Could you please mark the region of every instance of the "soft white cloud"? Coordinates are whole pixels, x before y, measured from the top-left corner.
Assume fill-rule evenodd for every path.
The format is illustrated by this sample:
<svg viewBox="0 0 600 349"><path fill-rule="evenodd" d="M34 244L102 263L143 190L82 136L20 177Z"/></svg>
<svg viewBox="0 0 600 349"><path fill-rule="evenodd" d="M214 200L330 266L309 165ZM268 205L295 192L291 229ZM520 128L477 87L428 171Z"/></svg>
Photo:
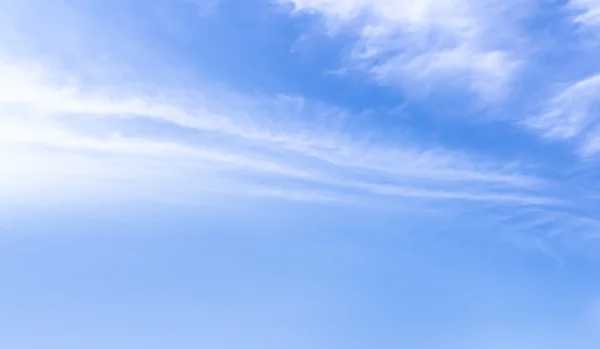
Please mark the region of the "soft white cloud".
<svg viewBox="0 0 600 349"><path fill-rule="evenodd" d="M576 14L574 18L575 22L585 26L596 27L600 26L600 1L596 0L569 0L569 7L574 10Z"/></svg>
<svg viewBox="0 0 600 349"><path fill-rule="evenodd" d="M582 155L592 155L600 151L600 131L598 123L600 92L600 75L594 75L568 86L549 102L545 112L538 116L530 118L524 121L524 125L540 133L547 138L562 140L571 140L576 142Z"/></svg>
<svg viewBox="0 0 600 349"><path fill-rule="evenodd" d="M68 66L61 52L37 56L26 50L5 50L0 42L0 199L27 202L70 199L91 202L104 198L136 198L165 201L206 202L212 198L256 196L301 201L376 205L387 208L400 207L416 211L490 222L500 212L510 215L535 207L537 213L521 217L506 229L533 240L520 244L546 249L547 239L575 232L588 236L596 234L596 225L559 212L580 206L577 195L569 187L545 178L527 164L488 158L465 142L463 151L416 142L385 130L385 125L365 120L343 109L292 96L246 96L197 81L183 87L174 77L170 86L158 87L154 78L140 75L141 81L117 77L123 69L93 61L93 71L108 72L106 81L102 72L90 79L80 72L81 65ZM503 31L512 26L513 16L500 16L507 11L500 2L487 1L297 1L297 11L317 13L328 21L330 28L349 26L360 36L352 56L352 65L366 70L383 83L416 83L415 88L444 80L464 82L483 96L498 96L519 66L518 56L506 42L514 33ZM557 97L547 110L568 110L568 98L579 99L580 92L564 93L572 97ZM82 57L95 56L75 44ZM580 138L589 142L588 149L594 149L594 137ZM549 227L538 236L530 230ZM552 127L533 127L547 133ZM481 232L490 230L482 223ZM495 26L501 18L507 23Z"/></svg>
<svg viewBox="0 0 600 349"><path fill-rule="evenodd" d="M43 161L38 172L51 172L55 177L67 171L91 168L89 172L108 173L105 165L101 171L91 166L65 163L64 153L75 153L78 159L87 154L86 163L103 162L120 163L124 157L136 159L121 170L116 166L109 166L114 172L109 177L119 176L120 171L138 173L138 182L155 181L156 177L191 178L199 174L215 178L229 178L239 185L231 187L238 192L276 193L278 197L292 188L290 180L301 184L304 200L311 193L322 191L329 194L313 195L320 202L325 197L342 198L368 196L415 198L426 200L461 200L527 204L551 204L552 200L532 194L532 190L542 185L543 181L522 173L513 165L473 159L468 155L441 149L423 149L403 143L391 144L361 140L360 135L344 132L343 125L335 129L312 127L303 121L281 114L303 112L303 104L309 103L287 98L261 101L258 108L249 108L221 107L219 111L212 110L209 102L193 105L179 104L177 99L134 94L118 86L105 87L101 90L85 91L71 77L49 72L42 65L13 60L0 64L0 148L32 156L32 149L42 149L45 154L59 154L61 166L58 174ZM139 130L150 121L164 123L165 127L176 127L167 139L157 139L153 134L144 132L134 135L123 135L120 131L124 122L134 122ZM31 170L31 162L26 165L15 156L5 160L6 173L24 173ZM110 127L102 133L91 126L99 122L109 123ZM193 132L196 137L180 139L176 130ZM152 177L141 175L151 167ZM264 176L268 176L269 187L264 188ZM17 175L12 175L11 181L23 180ZM217 186L217 182L207 182L205 186ZM296 193L289 198L300 198ZM139 166L134 172L130 166ZM4 188L15 188L14 184Z"/></svg>
<svg viewBox="0 0 600 349"><path fill-rule="evenodd" d="M527 9L530 2L526 1L513 8L505 2L493 0L474 1L462 0L276 0L283 3L292 3L295 11L322 15L330 27L352 26L360 39L352 56L353 64L372 72L380 82L405 86L415 89L414 82L427 83L434 81L455 82L469 86L472 90L487 98L496 98L503 95L508 84L520 65L521 58L514 48L517 41L513 35L517 30L517 24L521 11Z"/></svg>
<svg viewBox="0 0 600 349"><path fill-rule="evenodd" d="M292 108L285 106L277 110L274 115L268 115L269 111L252 118L234 108L229 108L230 116L207 110L205 106L185 107L154 101L151 96L130 95L118 92L118 88L104 92L107 96L82 93L79 88L71 84L56 84L36 67L6 64L0 66L0 74L6 77L0 85L0 90L5 91L0 100L4 105L18 105L40 115L67 114L73 116L148 119L158 120L198 131L220 134L256 144L260 146L281 148L338 166L345 166L397 175L415 176L446 181L477 181L522 186L534 186L538 180L514 171L508 166L501 166L483 161L473 162L464 154L440 149L421 149L408 145L389 146L377 142L361 141L359 136L344 133L342 129L320 129L310 128L303 124L288 124L289 116L280 113L292 113L294 117L304 117L297 114L297 101L292 101Z"/></svg>

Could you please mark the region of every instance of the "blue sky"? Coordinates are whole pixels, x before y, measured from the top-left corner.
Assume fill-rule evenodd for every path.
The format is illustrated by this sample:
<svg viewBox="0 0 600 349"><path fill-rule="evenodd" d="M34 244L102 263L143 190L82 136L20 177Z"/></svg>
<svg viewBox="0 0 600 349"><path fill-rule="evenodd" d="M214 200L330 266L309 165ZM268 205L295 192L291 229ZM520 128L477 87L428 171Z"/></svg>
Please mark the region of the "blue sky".
<svg viewBox="0 0 600 349"><path fill-rule="evenodd" d="M0 347L15 349L56 348L237 348L589 349L600 346L600 210L600 2L593 0L105 0L0 0L0 321Z"/></svg>

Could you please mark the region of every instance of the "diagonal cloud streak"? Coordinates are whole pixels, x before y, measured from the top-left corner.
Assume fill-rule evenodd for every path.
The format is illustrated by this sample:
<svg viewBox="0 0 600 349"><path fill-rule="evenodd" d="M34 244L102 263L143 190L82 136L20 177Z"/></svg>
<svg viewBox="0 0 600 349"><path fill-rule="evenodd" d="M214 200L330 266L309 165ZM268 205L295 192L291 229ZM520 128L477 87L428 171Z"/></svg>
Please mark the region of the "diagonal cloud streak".
<svg viewBox="0 0 600 349"><path fill-rule="evenodd" d="M169 165L161 171L190 167L186 163L201 165L204 172L208 166L220 173L226 171L242 183L253 184L256 175L274 177L270 185L283 192L289 180L302 182L305 187L321 190L325 187L345 195L356 195L360 193L378 196L417 198L425 200L459 200L525 204L554 204L556 200L534 194L535 189L544 185L544 181L532 176L523 174L507 165L471 161L467 155L443 149L422 150L413 146L356 142L341 130L333 132L315 132L310 128L301 124L287 124L277 115L260 114L244 115L234 110L229 115L213 112L205 105L190 108L171 103L158 102L145 95L129 96L113 86L110 91L87 93L75 84L62 84L54 82L70 79L50 77L40 64L35 68L14 64L3 63L0 67L1 88L4 92L0 98L1 116L0 145L25 148L33 146L79 152L90 152L164 159ZM195 136L185 143L180 140L157 140L150 134L143 133L135 137L123 136L119 130L129 120L141 126L150 121L157 121L195 132ZM114 130L101 136L87 134L85 130L73 126L81 118L88 124L106 119Z"/></svg>

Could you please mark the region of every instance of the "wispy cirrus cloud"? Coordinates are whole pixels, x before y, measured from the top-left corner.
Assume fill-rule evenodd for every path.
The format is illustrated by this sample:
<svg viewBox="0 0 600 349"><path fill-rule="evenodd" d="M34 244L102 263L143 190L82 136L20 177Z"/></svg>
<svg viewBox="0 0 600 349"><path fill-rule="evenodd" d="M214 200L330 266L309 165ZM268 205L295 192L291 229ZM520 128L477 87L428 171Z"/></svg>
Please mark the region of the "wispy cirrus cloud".
<svg viewBox="0 0 600 349"><path fill-rule="evenodd" d="M211 13L211 0L130 0L126 1L0 0L0 30L0 55L0 203L39 231L53 234L64 229L80 234L110 229L115 234L167 232L132 257L131 238L123 239L122 260L135 262L114 275L119 283L130 271L139 272L139 258L158 258L147 273L156 285L155 265L165 272L167 289L153 290L149 297L136 297L146 289L143 276L126 285L126 293L143 300L171 294L188 295L210 304L214 295L227 304L231 290L257 276L265 287L252 289L247 296L219 317L218 335L246 325L251 340L258 338L256 329L273 333L273 323L288 322L286 330L310 339L307 346L279 336L266 345L279 348L286 340L299 347L332 346L434 348L595 348L576 327L581 325L573 311L582 297L597 296L581 258L568 258L572 252L593 251L600 236L600 165L590 156L600 151L600 126L597 117L599 78L593 74L551 95L542 112L518 125L505 119L518 120L536 106L555 80L575 81L570 67L557 71L578 47L541 58L561 37L583 37L559 31L577 29L563 3L551 1L525 29L537 32L522 39L520 24L534 0L224 0L214 17L198 17ZM292 5L292 12L325 21L329 29L353 34L345 68L360 70L378 83L419 91L435 86L437 92L414 97L352 77L327 75L339 52L327 49L327 56L305 64L287 51L307 23L273 10L273 3ZM210 276L231 278L201 294L179 292L191 283L172 286L173 272L159 266L182 254L181 266L206 266ZM245 318L228 321L240 311L263 313L270 300L278 310L288 297L287 289L294 289L289 315L308 308L300 322L270 311L256 323ZM472 99L465 91L487 100L484 111L502 114L500 121L473 123ZM499 248L492 240L540 252L560 262L562 269L514 251ZM49 269L73 264L87 275L90 268L80 268L82 239L59 251L60 256L74 247L73 262L62 257ZM349 338L344 334L378 318L387 309L393 310L381 326ZM35 272L48 255L28 242L22 246L34 252L25 272ZM315 325L311 319L322 318L320 297L338 300L334 313ZM574 145L586 159L538 141L540 137ZM105 285L104 261L94 242L90 260ZM527 62L523 42L536 35L545 40L526 49L544 51ZM165 303L167 313L179 324L185 304ZM388 104L404 104L403 118L381 112ZM114 241L101 238L109 259L115 256ZM41 204L49 219L40 222L31 207ZM410 326L408 339L388 329ZM518 319L505 310L516 306L523 311ZM574 75L593 73L593 61ZM72 207L93 205L90 216ZM182 345L198 346L192 335L182 340ZM159 330L165 322L141 322ZM15 281L28 280L17 267ZM431 326L442 329L431 341ZM60 289L72 286L57 279ZM576 21L592 26L588 17ZM232 345L246 346L244 337ZM19 262L29 259L13 252ZM580 7L578 15L592 7ZM59 19L49 26L47 18Z"/></svg>
<svg viewBox="0 0 600 349"><path fill-rule="evenodd" d="M574 79L542 104L542 112L535 116L524 119L521 124L533 130L546 139L565 141L575 147L579 155L587 158L596 155L600 150L600 126L598 117L599 107L598 100L600 96L600 76L595 65L588 62L590 51L584 51L577 57L572 59L573 62L580 62L581 66L586 66L591 73L586 76ZM596 0L569 0L562 8L570 11L567 20L594 31L600 27L600 2ZM579 44L584 45L583 41Z"/></svg>
<svg viewBox="0 0 600 349"><path fill-rule="evenodd" d="M329 26L340 27L350 27L358 37L351 59L353 65L368 71L379 81L383 83L415 88L415 84L427 86L437 82L445 85L461 85L486 98L497 98L504 95L513 76L522 64L522 58L518 50L518 23L531 4L529 0L517 6L494 0L475 1L459 0L412 1L404 0L276 0L281 3L292 4L295 12L321 15Z"/></svg>
<svg viewBox="0 0 600 349"><path fill-rule="evenodd" d="M409 125L401 132L388 131L385 125L339 107L297 96L244 94L196 81L192 84L160 87L150 79L137 81L94 77L91 82L73 66L45 62L42 56L18 55L29 50L11 50L3 48L0 63L0 188L4 198L59 199L66 197L89 201L105 196L146 198L197 202L210 195L242 197L259 196L288 200L433 210L445 215L494 218L500 213L517 216L524 209L535 209L536 214L522 216L514 228L549 220L548 229L554 231L577 230L578 215L559 215L568 206L580 205L578 194L567 193L564 185L541 169L518 158L498 158L468 144L459 150L442 142L432 143L413 137ZM413 32L402 29L402 35L416 35L408 42L390 31L358 44L355 55L374 72L392 55L404 64L432 49L456 54L455 60L466 62L471 48L484 49L474 37L459 45L444 36L445 17L423 4L423 13L403 20L404 25L416 26ZM337 25L363 20L354 3L348 2ZM407 42L415 47L388 51L382 45L386 34L395 46ZM373 56L361 56L369 44L375 50ZM114 66L98 66L97 71L115 72ZM416 64L411 74L427 72L422 66ZM449 74L457 73L456 68L440 67ZM423 47L417 45L418 35L424 35ZM436 46L436 35L440 37L445 46ZM58 53L52 58L60 62L62 56ZM306 2L305 6L321 4Z"/></svg>
<svg viewBox="0 0 600 349"><path fill-rule="evenodd" d="M574 22L578 23L585 26L594 27L600 27L600 1L596 0L570 0L568 5L575 13Z"/></svg>
<svg viewBox="0 0 600 349"><path fill-rule="evenodd" d="M58 78L45 70L42 64L3 62L0 68L3 95L0 99L1 121L0 144L30 152L32 147L90 155L90 159L107 160L97 154L136 157L142 165L161 163L165 166L153 167L152 173L163 171L163 175L185 176L200 172L230 177L239 184L251 187L268 185L262 190L255 189L250 191L281 195L291 188L300 186L313 192L337 193L341 197L368 195L373 197L410 198L425 200L459 200L522 204L551 204L554 200L534 193L545 182L510 165L487 160L475 161L471 155L441 148L424 148L404 142L384 143L363 138L359 134L346 132L343 125L335 128L312 126L287 114L304 113L302 105L311 103L287 99L265 100L251 107L227 108L219 106L213 111L211 103L179 104L177 99L130 93L115 86L88 92L66 77ZM152 122L159 122L174 131L161 139L151 131ZM340 109L327 109L325 113L341 113ZM133 122L136 132L125 126Z"/></svg>
<svg viewBox="0 0 600 349"><path fill-rule="evenodd" d="M570 85L564 89L549 101L545 111L540 115L525 120L523 124L550 139L569 141L576 143L580 153L585 156L595 155L600 149L600 128L598 116L599 107L598 100L600 96L600 75L593 75Z"/></svg>

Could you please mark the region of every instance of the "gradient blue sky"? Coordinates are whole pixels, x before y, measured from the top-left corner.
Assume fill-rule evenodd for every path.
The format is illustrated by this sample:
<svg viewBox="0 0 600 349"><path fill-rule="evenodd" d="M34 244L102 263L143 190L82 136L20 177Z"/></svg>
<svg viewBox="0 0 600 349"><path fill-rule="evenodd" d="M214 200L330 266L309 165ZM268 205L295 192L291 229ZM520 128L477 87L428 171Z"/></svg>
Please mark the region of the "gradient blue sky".
<svg viewBox="0 0 600 349"><path fill-rule="evenodd" d="M332 349L592 349L600 346L600 1L594 0L26 0L0 0L0 347L10 349L200 348L215 349Z"/></svg>

